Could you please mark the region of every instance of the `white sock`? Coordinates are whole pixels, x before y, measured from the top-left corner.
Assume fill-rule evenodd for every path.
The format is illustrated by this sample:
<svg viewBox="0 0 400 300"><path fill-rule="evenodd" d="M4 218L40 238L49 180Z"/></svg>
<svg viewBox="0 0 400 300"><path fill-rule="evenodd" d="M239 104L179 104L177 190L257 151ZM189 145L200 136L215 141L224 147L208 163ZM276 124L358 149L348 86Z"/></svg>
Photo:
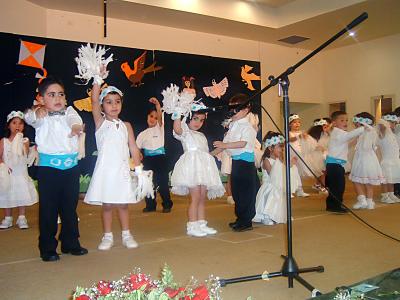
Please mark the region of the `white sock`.
<svg viewBox="0 0 400 300"><path fill-rule="evenodd" d="M381 196L384 197L388 196L389 193L381 193Z"/></svg>
<svg viewBox="0 0 400 300"><path fill-rule="evenodd" d="M113 233L111 232L106 232L108 233L104 233L104 237L107 238L111 238L112 240L113 236Z"/></svg>
<svg viewBox="0 0 400 300"><path fill-rule="evenodd" d="M122 237L126 237L131 235L129 228L128 230L123 230L122 233Z"/></svg>

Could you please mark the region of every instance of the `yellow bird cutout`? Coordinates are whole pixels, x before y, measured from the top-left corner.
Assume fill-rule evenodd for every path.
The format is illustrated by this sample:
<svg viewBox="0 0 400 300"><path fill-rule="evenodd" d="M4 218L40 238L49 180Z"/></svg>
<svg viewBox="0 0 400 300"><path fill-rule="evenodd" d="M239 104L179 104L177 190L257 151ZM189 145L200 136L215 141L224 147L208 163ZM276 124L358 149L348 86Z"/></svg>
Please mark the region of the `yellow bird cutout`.
<svg viewBox="0 0 400 300"><path fill-rule="evenodd" d="M82 99L76 100L73 103L76 108L80 111L85 111L90 112L92 111L91 98L91 89L86 90L88 97ZM106 88L107 86L107 84L103 84L101 87L101 89Z"/></svg>
<svg viewBox="0 0 400 300"><path fill-rule="evenodd" d="M248 73L254 68L248 65L245 65L241 67L241 73L242 81L246 83L245 84L249 90L255 90L255 89L252 84L252 81L255 80L261 80L260 76L253 73Z"/></svg>

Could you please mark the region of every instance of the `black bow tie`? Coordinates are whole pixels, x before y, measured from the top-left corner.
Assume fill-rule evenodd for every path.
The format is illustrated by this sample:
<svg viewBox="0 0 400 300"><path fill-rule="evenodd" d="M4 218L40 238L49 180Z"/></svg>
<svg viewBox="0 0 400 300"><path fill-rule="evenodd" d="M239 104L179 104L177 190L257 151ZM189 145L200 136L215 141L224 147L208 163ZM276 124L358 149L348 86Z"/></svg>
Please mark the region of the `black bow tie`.
<svg viewBox="0 0 400 300"><path fill-rule="evenodd" d="M56 111L48 112L48 116L54 116L61 115L65 115L65 110L61 110L63 111Z"/></svg>

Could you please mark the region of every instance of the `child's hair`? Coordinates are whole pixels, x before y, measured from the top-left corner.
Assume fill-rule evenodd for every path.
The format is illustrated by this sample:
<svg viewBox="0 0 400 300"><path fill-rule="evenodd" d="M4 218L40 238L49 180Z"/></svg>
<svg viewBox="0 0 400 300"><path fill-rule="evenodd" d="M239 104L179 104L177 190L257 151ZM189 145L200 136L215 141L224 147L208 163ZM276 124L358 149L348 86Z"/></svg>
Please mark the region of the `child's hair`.
<svg viewBox="0 0 400 300"><path fill-rule="evenodd" d="M400 106L396 108L395 109L393 112L395 114L399 117L400 117Z"/></svg>
<svg viewBox="0 0 400 300"><path fill-rule="evenodd" d="M315 119L313 122L314 126L313 126L308 130L308 134L312 137L318 142L321 137L321 135L323 131L323 125L320 124L316 125L317 122L323 120L327 121L323 118L321 119Z"/></svg>
<svg viewBox="0 0 400 300"><path fill-rule="evenodd" d="M268 138L269 139L270 139L276 136L280 136L280 134L278 132L268 131L266 135L264 137L262 141L262 142L264 146ZM261 160L262 161L266 158L270 158L271 154L271 152L270 147L274 147L276 145L272 145L274 146L265 147L264 153L263 154Z"/></svg>
<svg viewBox="0 0 400 300"><path fill-rule="evenodd" d="M38 89L39 96L44 96L49 86L53 84L57 84L60 85L65 91L65 89L64 85L60 79L50 76L45 78L39 83L37 90Z"/></svg>
<svg viewBox="0 0 400 300"><path fill-rule="evenodd" d="M340 111L341 110L337 111L334 111L331 115L331 120L332 122L337 120L338 117L343 115L347 115L348 114L344 111Z"/></svg>
<svg viewBox="0 0 400 300"><path fill-rule="evenodd" d="M189 88L195 89L193 88L195 88L194 85L194 80L195 78L191 76L183 76L182 79L182 88L186 88L185 82L188 82L186 81L190 82L190 84Z"/></svg>
<svg viewBox="0 0 400 300"><path fill-rule="evenodd" d="M16 118L19 118L17 117L13 117L13 118L9 120L6 124L4 132L4 136L5 138L9 138L11 134L11 130L9 128L10 123ZM25 120L20 118L22 121L24 125L23 135L25 136L26 126Z"/></svg>
<svg viewBox="0 0 400 300"><path fill-rule="evenodd" d="M189 124L189 123L193 118L194 116L199 115L205 115L205 120L207 117L207 113L205 112L200 112L192 111L192 112L191 116L186 119L186 123Z"/></svg>
<svg viewBox="0 0 400 300"><path fill-rule="evenodd" d="M332 123L332 119L328 117L325 117L321 119L325 119L323 120L327 121L328 124L331 124Z"/></svg>
<svg viewBox="0 0 400 300"><path fill-rule="evenodd" d="M238 105L239 107L243 105L244 106L240 109L247 108L251 109L251 102L249 102L249 98L248 95L242 93L238 93L231 97L228 102L230 106L231 105L234 106Z"/></svg>
<svg viewBox="0 0 400 300"><path fill-rule="evenodd" d="M368 124L371 125L373 125L375 120L373 116L370 113L366 112L362 112L357 114L356 113L355 118L362 118L371 120L372 124ZM354 122L354 119L353 120Z"/></svg>

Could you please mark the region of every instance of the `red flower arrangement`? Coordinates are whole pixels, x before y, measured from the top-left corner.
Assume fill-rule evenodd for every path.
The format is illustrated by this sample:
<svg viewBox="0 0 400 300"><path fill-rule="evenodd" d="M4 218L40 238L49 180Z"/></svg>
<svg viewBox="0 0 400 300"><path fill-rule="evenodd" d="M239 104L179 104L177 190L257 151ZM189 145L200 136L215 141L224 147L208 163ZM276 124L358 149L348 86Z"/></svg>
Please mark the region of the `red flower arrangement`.
<svg viewBox="0 0 400 300"><path fill-rule="evenodd" d="M89 288L76 287L71 299L78 300L134 300L138 299L143 300L220 300L220 286L218 278L211 275L207 281L203 284L199 284L192 278L190 282L185 286L180 286L174 282L171 270L166 264L161 272L161 280L154 280L148 275L141 273L140 269L136 269L133 273L116 281L100 281Z"/></svg>

